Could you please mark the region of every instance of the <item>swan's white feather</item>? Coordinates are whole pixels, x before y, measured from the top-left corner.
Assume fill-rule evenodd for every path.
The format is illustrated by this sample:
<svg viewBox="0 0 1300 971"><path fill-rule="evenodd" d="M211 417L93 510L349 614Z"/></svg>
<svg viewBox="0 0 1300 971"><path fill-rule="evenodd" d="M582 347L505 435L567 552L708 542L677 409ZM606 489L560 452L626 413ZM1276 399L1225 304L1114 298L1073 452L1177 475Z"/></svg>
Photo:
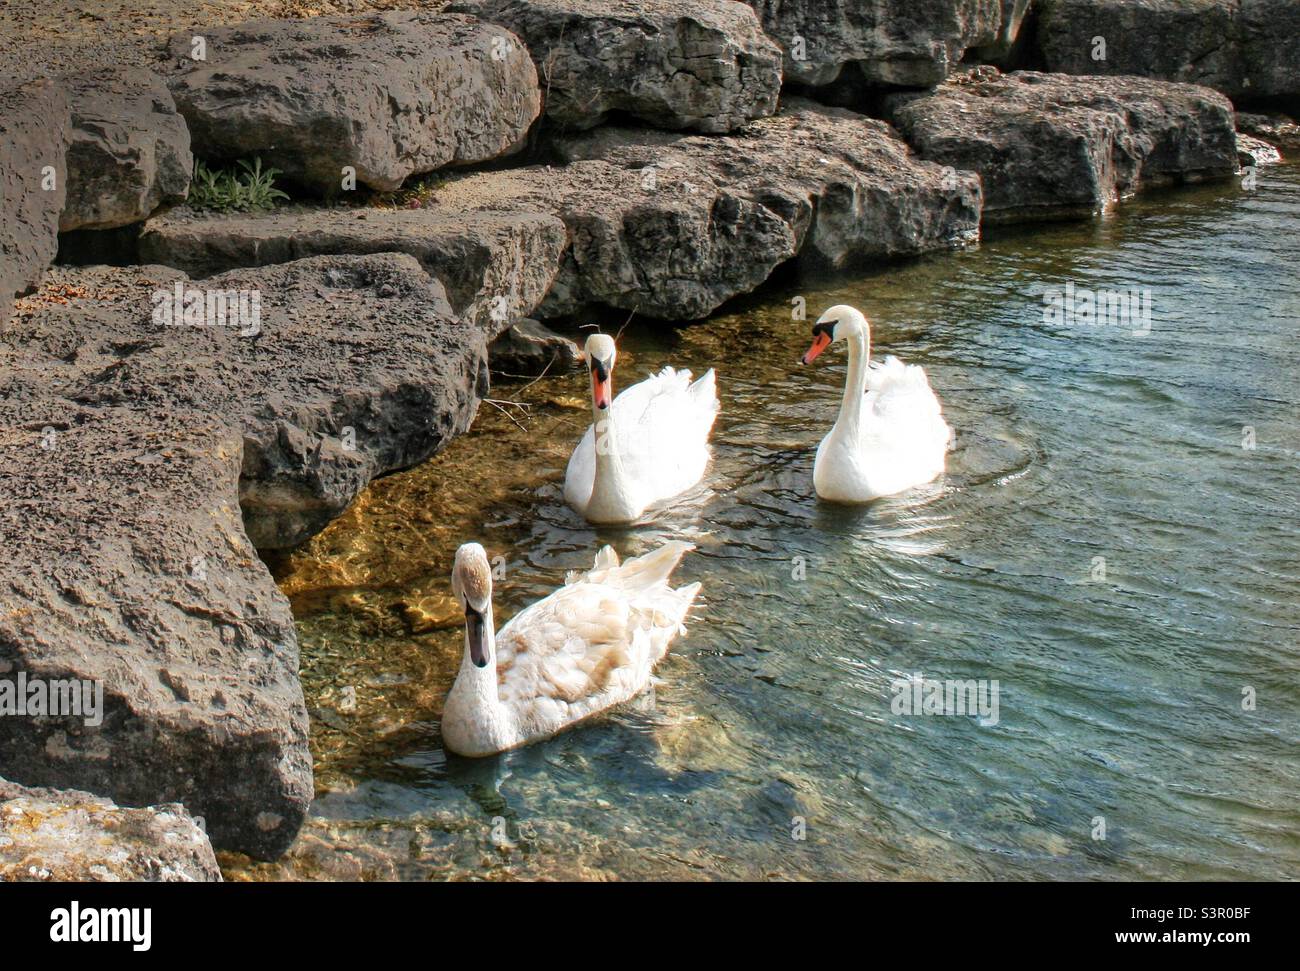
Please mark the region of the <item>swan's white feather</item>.
<svg viewBox="0 0 1300 971"><path fill-rule="evenodd" d="M634 504L642 511L688 490L702 479L709 460L708 438L720 407L717 396L715 373L712 369L692 384L690 371L666 367L657 374L622 391L611 404L611 423L623 466L626 488L634 494ZM566 501L584 515L590 501L596 473L595 425L589 426L572 455L567 468L564 490Z"/></svg>
<svg viewBox="0 0 1300 971"><path fill-rule="evenodd" d="M449 696L442 734L454 750L471 755L503 750L550 736L586 718L628 700L650 685L653 667L664 657L673 638L685 632L685 617L701 586L697 583L673 589L667 579L692 544L670 541L651 553L620 563L612 548L606 546L596 556L592 571L570 574L565 585L521 612L496 634L495 655L498 695L496 711L488 712ZM471 719L483 720L480 726L453 723Z"/></svg>

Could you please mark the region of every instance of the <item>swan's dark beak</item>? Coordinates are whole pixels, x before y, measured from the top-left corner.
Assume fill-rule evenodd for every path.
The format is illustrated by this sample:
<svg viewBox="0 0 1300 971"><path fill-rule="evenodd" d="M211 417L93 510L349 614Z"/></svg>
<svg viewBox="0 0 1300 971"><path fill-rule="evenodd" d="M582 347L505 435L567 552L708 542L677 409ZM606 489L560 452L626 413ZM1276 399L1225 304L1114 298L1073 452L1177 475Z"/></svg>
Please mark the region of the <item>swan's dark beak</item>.
<svg viewBox="0 0 1300 971"><path fill-rule="evenodd" d="M465 613L466 623L466 636L471 660L477 668L484 668L488 662L488 650L485 619L482 613L467 605Z"/></svg>
<svg viewBox="0 0 1300 971"><path fill-rule="evenodd" d="M605 410L609 408L612 400L612 383L610 369L601 360L593 360L591 364L593 402L598 410Z"/></svg>
<svg viewBox="0 0 1300 971"><path fill-rule="evenodd" d="M830 333L823 331L815 333L812 345L802 358L802 363L805 365L811 364L832 342Z"/></svg>

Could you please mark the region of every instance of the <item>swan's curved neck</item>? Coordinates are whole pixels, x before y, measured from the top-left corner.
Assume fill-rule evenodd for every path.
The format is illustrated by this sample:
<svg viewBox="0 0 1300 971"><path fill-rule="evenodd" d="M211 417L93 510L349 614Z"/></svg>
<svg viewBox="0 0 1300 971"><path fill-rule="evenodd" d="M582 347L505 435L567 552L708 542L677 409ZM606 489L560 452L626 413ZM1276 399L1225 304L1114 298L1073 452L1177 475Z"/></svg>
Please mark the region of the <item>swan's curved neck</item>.
<svg viewBox="0 0 1300 971"><path fill-rule="evenodd" d="M856 428L861 416L870 351L870 328L866 318L859 316L858 321L860 326L847 336L848 352L848 371L837 424L841 424L851 428Z"/></svg>
<svg viewBox="0 0 1300 971"><path fill-rule="evenodd" d="M458 689L467 695L475 707L482 711L495 711L500 705L498 686L493 605L489 602L483 620L487 651L487 664L481 668L474 664L471 654L469 632L464 634L462 663L453 691Z"/></svg>
<svg viewBox="0 0 1300 971"><path fill-rule="evenodd" d="M612 403L606 410L596 409L593 402L593 418L595 462L593 488L586 512L587 518L594 522L620 522L636 515L635 503L629 492L628 482L620 453L621 443L615 432Z"/></svg>

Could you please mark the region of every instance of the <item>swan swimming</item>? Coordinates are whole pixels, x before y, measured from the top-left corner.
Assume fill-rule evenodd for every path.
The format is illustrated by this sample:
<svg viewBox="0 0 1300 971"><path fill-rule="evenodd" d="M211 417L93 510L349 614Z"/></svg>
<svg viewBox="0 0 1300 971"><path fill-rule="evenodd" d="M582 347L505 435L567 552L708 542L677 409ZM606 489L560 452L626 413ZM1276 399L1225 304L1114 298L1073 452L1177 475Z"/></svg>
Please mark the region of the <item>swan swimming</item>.
<svg viewBox="0 0 1300 971"><path fill-rule="evenodd" d="M564 586L523 610L498 633L494 629L491 567L482 545L468 542L457 550L452 575L453 591L465 614L464 652L460 671L446 699L440 728L446 749L467 757L488 756L550 737L590 717L636 696L650 684L653 667L664 657L674 636L685 634L684 619L701 586L699 582L673 589L667 580L692 544L670 541L651 552L621 563L611 547L601 549L590 572L571 571Z"/></svg>
<svg viewBox="0 0 1300 971"><path fill-rule="evenodd" d="M801 361L809 365L830 345L843 340L848 346L848 372L840 410L834 425L818 447L814 467L814 487L818 497L831 502L860 503L906 490L931 481L944 472L951 432L923 368L889 356L881 363L870 363L870 324L864 314L852 307L840 304L827 310L812 328L813 342Z"/></svg>
<svg viewBox="0 0 1300 971"><path fill-rule="evenodd" d="M629 388L612 400L612 378L617 352L613 337L597 333L587 339L584 353L591 375L593 422L573 452L567 467L564 490L565 500L588 521L599 524L633 523L650 507L683 493L701 480L709 460L708 438L720 408L713 368L692 384L690 372L669 367Z"/></svg>

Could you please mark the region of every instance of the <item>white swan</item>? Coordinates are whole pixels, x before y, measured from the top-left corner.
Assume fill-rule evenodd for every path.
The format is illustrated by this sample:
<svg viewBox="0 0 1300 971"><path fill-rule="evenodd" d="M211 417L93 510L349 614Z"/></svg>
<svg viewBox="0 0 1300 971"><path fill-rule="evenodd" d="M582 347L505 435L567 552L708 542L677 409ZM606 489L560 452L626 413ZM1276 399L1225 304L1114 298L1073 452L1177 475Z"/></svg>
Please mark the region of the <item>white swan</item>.
<svg viewBox="0 0 1300 971"><path fill-rule="evenodd" d="M653 668L662 659L675 635L685 633L684 618L700 588L699 582L673 590L666 580L692 544L670 541L656 550L621 564L610 546L600 550L590 573L570 572L565 586L521 612L497 634L494 630L491 569L483 546L471 542L457 549L451 583L466 616L463 662L445 703L440 730L446 749L470 757L486 756L547 738L591 716L634 697L649 685Z"/></svg>
<svg viewBox="0 0 1300 971"><path fill-rule="evenodd" d="M882 364L870 363L870 326L866 317L852 306L840 305L828 309L812 328L813 343L801 361L808 365L831 344L842 340L848 343L848 376L837 421L818 447L814 468L814 486L818 497L832 502L858 503L897 493L928 482L943 473L951 430L942 417L942 410L923 369L888 355Z"/></svg>
<svg viewBox="0 0 1300 971"><path fill-rule="evenodd" d="M585 355L591 374L593 422L571 455L565 475L564 499L591 523L606 524L634 522L648 508L686 491L701 480L709 459L708 438L719 408L713 369L691 384L691 372L666 367L658 374L628 388L612 401L612 377L616 356L615 341L606 334L592 334L585 343Z"/></svg>

